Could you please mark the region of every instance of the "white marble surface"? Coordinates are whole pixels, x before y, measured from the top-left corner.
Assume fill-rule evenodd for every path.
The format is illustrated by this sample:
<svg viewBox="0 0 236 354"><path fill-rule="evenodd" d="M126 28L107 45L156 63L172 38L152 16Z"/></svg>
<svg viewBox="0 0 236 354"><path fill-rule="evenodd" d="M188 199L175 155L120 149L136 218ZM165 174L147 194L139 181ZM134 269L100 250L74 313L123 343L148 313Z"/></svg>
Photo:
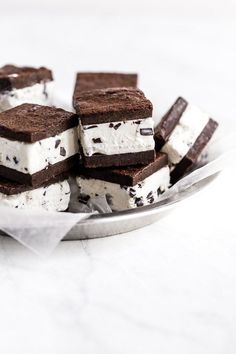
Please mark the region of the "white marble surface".
<svg viewBox="0 0 236 354"><path fill-rule="evenodd" d="M206 354L235 353L236 307L236 251L235 204L236 192L234 186L236 168L231 168L222 173L209 188L172 211L169 216L146 228L120 236L81 242L62 242L49 259L40 259L9 238L0 238L0 352L6 354L55 354L104 354L157 353ZM1 46L0 64L11 62L22 64L46 65L54 67L61 98L70 97L72 91L73 73L77 70L115 70L138 71L141 75L141 85L155 103L158 117L180 93L205 108L227 128L233 129L236 114L235 95L235 72L236 52L234 47L236 26L234 22L232 1L218 2L212 11L212 1L194 2L193 10L189 6L189 2L182 0L180 7L176 6L174 11L169 0L165 9L160 10L153 0L145 1L146 6L139 1L132 16L132 0L127 3L127 11L122 12L116 2L114 12L106 0L101 1L101 10L90 0L88 8L83 0L81 8L70 0L62 3L53 11L54 0L37 2L37 8L33 8L27 0L23 1L29 8L12 1L3 5L0 16Z"/></svg>

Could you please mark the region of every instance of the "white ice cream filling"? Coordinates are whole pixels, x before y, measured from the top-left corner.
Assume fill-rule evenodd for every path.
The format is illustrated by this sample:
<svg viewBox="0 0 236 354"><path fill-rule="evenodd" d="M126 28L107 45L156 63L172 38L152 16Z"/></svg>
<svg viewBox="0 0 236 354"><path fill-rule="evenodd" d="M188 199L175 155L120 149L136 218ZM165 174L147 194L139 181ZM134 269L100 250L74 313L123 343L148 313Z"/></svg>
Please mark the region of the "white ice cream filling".
<svg viewBox="0 0 236 354"><path fill-rule="evenodd" d="M33 174L44 169L49 167L49 166L62 161L78 153L78 139L77 128L75 127L67 130L58 135L37 141L33 143L29 143L12 140L2 137L0 137L0 165L7 167L26 174Z"/></svg>
<svg viewBox="0 0 236 354"><path fill-rule="evenodd" d="M103 196L105 195L110 206L113 211L119 211L127 209L134 208L154 203L158 200L158 196L167 190L169 186L170 180L170 174L169 167L167 166L162 168L145 179L134 186L122 186L119 184L108 182L102 180L90 178L89 179L82 177L77 177L77 183L79 187L80 191L81 199L88 196L91 198L98 196Z"/></svg>
<svg viewBox="0 0 236 354"><path fill-rule="evenodd" d="M66 181L56 183L46 186L16 194L12 195L6 195L0 192L0 205L8 206L10 207L22 209L30 208L37 208L44 209L48 211L63 211L67 209L69 204L70 198L70 188L69 183L65 180Z"/></svg>
<svg viewBox="0 0 236 354"><path fill-rule="evenodd" d="M49 81L47 82L37 83L37 84L19 89L14 89L10 91L7 91L3 93L0 93L0 112L13 108L24 103L28 103L44 105L51 106L53 103L53 97L54 81Z"/></svg>
<svg viewBox="0 0 236 354"><path fill-rule="evenodd" d="M174 165L178 164L191 148L202 131L209 121L209 117L206 113L202 112L199 108L192 105L188 104L178 123L172 132L167 142L163 147L161 151L167 154L170 162L173 166Z"/></svg>
<svg viewBox="0 0 236 354"><path fill-rule="evenodd" d="M154 149L153 129L154 125L153 118L149 118L136 120L130 120L87 125L83 125L79 122L79 132L83 151L85 156L91 156L94 154L101 154L110 155L128 153L133 153L152 150Z"/></svg>

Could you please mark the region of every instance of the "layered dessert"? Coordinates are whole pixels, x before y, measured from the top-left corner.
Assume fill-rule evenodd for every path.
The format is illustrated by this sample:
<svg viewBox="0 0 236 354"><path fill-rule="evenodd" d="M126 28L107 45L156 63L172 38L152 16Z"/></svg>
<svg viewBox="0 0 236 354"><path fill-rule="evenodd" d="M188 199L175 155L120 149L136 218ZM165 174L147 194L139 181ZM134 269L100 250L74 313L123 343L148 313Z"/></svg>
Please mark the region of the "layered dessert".
<svg viewBox="0 0 236 354"><path fill-rule="evenodd" d="M75 107L79 117L79 131L81 147L81 151L84 165L88 168L118 166L125 166L141 164L147 164L154 161L155 156L154 131L154 122L152 116L153 105L145 96L142 91L134 88L113 88L109 89L99 89L83 92L76 100Z"/></svg>
<svg viewBox="0 0 236 354"><path fill-rule="evenodd" d="M171 183L174 184L196 163L203 150L213 135L218 125L216 121L209 117L209 115L197 107L189 103L180 96L174 104L165 115L155 129L155 138L156 150L167 153L171 170Z"/></svg>
<svg viewBox="0 0 236 354"><path fill-rule="evenodd" d="M50 180L51 178L71 169L78 162L78 137L77 130L78 118L74 113L68 112L62 109L31 104L24 104L10 110L0 113L0 176L19 183L27 184L32 186Z"/></svg>
<svg viewBox="0 0 236 354"><path fill-rule="evenodd" d="M170 178L167 155L159 152L155 157L154 161L145 166L130 167L115 169L107 168L85 169L87 168L81 169L77 178L77 182L80 192L80 200L87 203L90 198L92 198L105 195L110 206L113 211L119 211L127 209L139 207L152 204L157 201L159 196L167 190L169 186Z"/></svg>

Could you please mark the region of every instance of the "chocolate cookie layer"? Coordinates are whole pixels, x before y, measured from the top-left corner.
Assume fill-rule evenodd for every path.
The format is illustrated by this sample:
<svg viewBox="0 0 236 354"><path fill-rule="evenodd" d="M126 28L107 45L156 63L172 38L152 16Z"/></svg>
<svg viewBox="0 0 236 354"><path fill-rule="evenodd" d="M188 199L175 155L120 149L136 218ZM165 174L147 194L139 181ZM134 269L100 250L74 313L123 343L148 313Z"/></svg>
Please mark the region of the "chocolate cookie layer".
<svg viewBox="0 0 236 354"><path fill-rule="evenodd" d="M145 162L145 166L140 165L136 167L114 168L80 168L78 172L80 176L87 178L91 178L103 180L109 182L117 183L121 185L133 186L135 185L163 167L167 165L168 162L167 155L162 153L157 153L154 157L150 163L146 158ZM115 157L110 157L113 158L115 161ZM134 155L133 153L129 155Z"/></svg>
<svg viewBox="0 0 236 354"><path fill-rule="evenodd" d="M37 187L63 173L68 171L76 166L78 163L79 158L77 154L67 159L52 165L45 169L35 173L31 175L23 173L13 169L0 165L0 176L10 180L30 186Z"/></svg>
<svg viewBox="0 0 236 354"><path fill-rule="evenodd" d="M83 73L77 73L76 81L75 86L73 98L74 106L77 97L84 91L88 91L96 89L102 89L118 87L132 87L137 88L137 81L138 77L137 74L133 74L111 73L93 73L85 72Z"/></svg>
<svg viewBox="0 0 236 354"><path fill-rule="evenodd" d="M218 126L218 123L212 119L210 119L208 123L198 137L194 144L190 149L183 159L177 164L171 173L171 184L175 184L197 161L202 151L209 141L213 135Z"/></svg>
<svg viewBox="0 0 236 354"><path fill-rule="evenodd" d="M37 68L27 67L19 67L12 65L6 65L0 69L0 92L10 91L13 89L20 89L26 87L31 86L35 84L49 81L53 81L52 71L44 67Z"/></svg>
<svg viewBox="0 0 236 354"><path fill-rule="evenodd" d="M130 120L137 119L143 119L152 116L153 107L151 102L147 99L142 91L134 88L112 88L110 89L99 89L88 91L81 93L79 97L76 98L75 102L75 109L79 116L82 125L96 124L109 122Z"/></svg>
<svg viewBox="0 0 236 354"><path fill-rule="evenodd" d="M48 186L48 185L63 181L69 177L69 173L63 173L63 174L52 177L51 179L47 181L42 184L41 183L37 184L36 183L34 187L32 186L27 185L23 184L20 184L16 182L10 181L4 178L0 177L0 193L2 193L6 195L13 195L17 194L34 189L40 187Z"/></svg>
<svg viewBox="0 0 236 354"><path fill-rule="evenodd" d="M167 141L173 130L178 123L180 119L188 104L186 100L181 97L179 97L174 104L170 109L163 117L160 122L156 127L154 133L154 137L156 146L156 150L159 151Z"/></svg>
<svg viewBox="0 0 236 354"><path fill-rule="evenodd" d="M138 164L143 165L149 164L155 160L155 154L154 150L149 150L151 151L146 151L135 153L113 154L115 155L95 155L88 157L84 156L82 152L82 155L83 163L85 167L90 168L105 167L138 165Z"/></svg>
<svg viewBox="0 0 236 354"><path fill-rule="evenodd" d="M58 134L73 127L77 126L78 122L78 117L74 114L61 109L33 104L24 104L1 113L0 114L0 136L8 139L21 141L24 142L35 142Z"/></svg>

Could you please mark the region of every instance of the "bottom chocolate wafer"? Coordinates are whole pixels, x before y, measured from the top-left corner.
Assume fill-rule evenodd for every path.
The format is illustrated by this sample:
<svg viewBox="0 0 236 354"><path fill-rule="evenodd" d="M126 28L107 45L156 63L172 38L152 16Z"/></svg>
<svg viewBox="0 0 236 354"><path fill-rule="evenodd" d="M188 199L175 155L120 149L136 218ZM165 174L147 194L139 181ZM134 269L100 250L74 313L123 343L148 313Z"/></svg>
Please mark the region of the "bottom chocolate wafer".
<svg viewBox="0 0 236 354"><path fill-rule="evenodd" d="M13 169L0 165L0 175L9 180L35 187L45 182L49 181L56 176L66 172L70 170L76 166L79 162L79 155L77 154L64 160L60 162L53 164L48 167L33 174L23 173Z"/></svg>
<svg viewBox="0 0 236 354"><path fill-rule="evenodd" d="M108 155L96 154L88 157L86 156L81 152L83 160L84 166L88 168L107 167L112 166L117 167L124 166L141 165L145 165L150 163L154 161L155 157L155 153L154 149L149 151L144 151L136 153L126 153L122 154Z"/></svg>

